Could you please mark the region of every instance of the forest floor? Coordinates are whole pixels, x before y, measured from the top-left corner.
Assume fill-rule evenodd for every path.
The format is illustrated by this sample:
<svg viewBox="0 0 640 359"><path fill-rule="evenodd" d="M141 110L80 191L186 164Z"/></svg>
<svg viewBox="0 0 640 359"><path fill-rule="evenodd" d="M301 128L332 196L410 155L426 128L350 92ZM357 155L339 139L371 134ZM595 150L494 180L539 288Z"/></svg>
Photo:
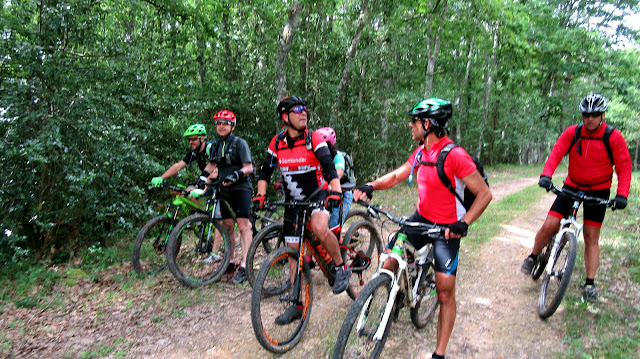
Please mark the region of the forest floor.
<svg viewBox="0 0 640 359"><path fill-rule="evenodd" d="M47 305L28 308L17 307L12 303L5 305L0 316L0 357L85 358L105 357L118 358L327 358L351 302L347 294L334 295L320 271L314 271L314 299L310 322L300 343L288 353L278 356L263 349L255 338L251 325L250 312L251 287L247 284L233 285L230 276L223 277L222 281L206 288L195 290L183 288L167 272L153 278L144 278L130 274L130 262L124 261L96 279L81 279L74 285L57 284ZM536 312L539 284L520 272L520 266L532 245L535 233L541 224L554 197L542 195L524 215L503 226L501 232L482 244L462 243L457 281L457 319L447 351L447 358L540 358L563 349L564 324L563 307L547 321L540 320ZM430 358L435 346L436 320L417 332L412 324L407 309L403 310L393 326L382 356L386 358ZM536 183L537 178L527 177L491 184L494 199L488 210L506 196ZM578 280L574 280L568 291L578 292Z"/></svg>

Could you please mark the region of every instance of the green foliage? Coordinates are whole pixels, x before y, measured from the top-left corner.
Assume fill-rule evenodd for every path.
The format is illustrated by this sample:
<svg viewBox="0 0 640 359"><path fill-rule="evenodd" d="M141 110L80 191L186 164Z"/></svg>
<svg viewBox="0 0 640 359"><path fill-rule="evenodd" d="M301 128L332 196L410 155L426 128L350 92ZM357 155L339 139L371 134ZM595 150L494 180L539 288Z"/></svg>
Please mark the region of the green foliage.
<svg viewBox="0 0 640 359"><path fill-rule="evenodd" d="M236 134L246 139L258 164L264 157L267 143L281 125L275 114L278 43L289 11L287 2L126 1L26 0L4 2L0 14L2 25L0 72L0 194L7 209L0 217L0 262L4 272L41 259L56 264L67 263L86 247L104 251L81 259L89 266L112 265L123 255L107 251L119 239L132 237L144 222L167 203L167 195L149 191L148 181L182 158L187 146L180 136L189 123L204 123L213 135L212 114L225 107L238 115ZM337 130L339 146L353 156L362 183L404 163L413 147L405 113L413 103L425 97L425 71L430 57L436 59L431 94L455 102L451 135L472 154L481 149L484 163L541 164L561 130L577 120L575 106L587 92L600 91L612 100L610 118L635 148L638 132L638 49L613 50L612 39L599 32L638 1L582 2L577 9L568 9L559 1L504 2L484 0L478 2L370 1L368 19L343 92L337 94L362 4L361 0L306 2L287 62L287 92L307 97L310 107L310 127L331 126ZM483 103L490 73L495 74L487 109ZM196 171L188 169L174 181L190 183ZM338 96L342 96L337 118L331 117ZM440 42L440 51L432 52L436 34ZM497 63L488 62L494 50ZM590 20L600 20L597 30ZM623 28L618 35L632 34Z"/></svg>

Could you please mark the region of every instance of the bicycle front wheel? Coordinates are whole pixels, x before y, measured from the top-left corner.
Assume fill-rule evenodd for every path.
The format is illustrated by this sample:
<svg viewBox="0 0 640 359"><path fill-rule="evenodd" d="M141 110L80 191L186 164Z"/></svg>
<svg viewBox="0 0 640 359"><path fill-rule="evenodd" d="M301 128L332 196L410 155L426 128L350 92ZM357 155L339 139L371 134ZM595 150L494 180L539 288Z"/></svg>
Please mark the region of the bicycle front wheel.
<svg viewBox="0 0 640 359"><path fill-rule="evenodd" d="M433 261L424 264L418 280L418 292L417 290L418 299L415 307L410 309L410 314L413 324L418 328L422 328L426 326L433 316L438 306L438 299L436 290L435 275L435 270Z"/></svg>
<svg viewBox="0 0 640 359"><path fill-rule="evenodd" d="M246 271L247 279L252 286L255 281L255 277L259 270L262 263L267 259L268 255L283 244L284 240L282 236L282 232L284 227L283 223L276 223L268 226L261 230L253 239L247 253L246 262Z"/></svg>
<svg viewBox="0 0 640 359"><path fill-rule="evenodd" d="M229 263L233 251L231 247L228 233L219 221L210 219L208 214L196 213L180 221L172 232L167 246L166 255L167 264L171 272L178 281L188 287L200 287L216 281L223 275ZM220 239L218 244L214 239L217 235ZM211 256L214 251L217 255Z"/></svg>
<svg viewBox="0 0 640 359"><path fill-rule="evenodd" d="M568 287L575 262L577 247L577 241L575 235L570 232L565 232L562 236L560 244L555 259L550 258L553 262L552 270L551 274L544 273L538 305L538 314L544 320L554 314L561 302Z"/></svg>
<svg viewBox="0 0 640 359"><path fill-rule="evenodd" d="M309 321L311 310L313 294L311 272L306 261L302 267L300 292L295 294L292 284L292 277L297 274L298 262L298 250L288 246L284 246L274 251L262 265L254 283L251 300L251 317L253 330L259 343L267 350L274 353L284 353L296 346L301 339ZM288 315L289 320L282 320Z"/></svg>
<svg viewBox="0 0 640 359"><path fill-rule="evenodd" d="M391 277L383 274L371 280L365 287L358 298L352 305L344 321L337 338L332 357L333 359L350 358L379 358L388 336L391 326L391 315L383 326L382 321L385 309L388 302L391 289ZM377 340L375 336L379 328L383 328L381 337Z"/></svg>
<svg viewBox="0 0 640 359"><path fill-rule="evenodd" d="M343 245L351 249L347 250L341 247L341 252L344 261L352 272L347 290L348 295L354 300L358 297L359 293L376 272L378 267L378 260L382 250L382 242L378 232L372 222L368 220L362 220L352 224L343 239Z"/></svg>
<svg viewBox="0 0 640 359"><path fill-rule="evenodd" d="M166 269L165 249L174 224L173 219L165 214L154 217L146 223L137 236L132 253L132 266L135 272L153 275L158 273Z"/></svg>
<svg viewBox="0 0 640 359"><path fill-rule="evenodd" d="M551 241L544 247L535 264L532 270L532 279L537 280L544 272L550 255L551 249L553 245L553 240L549 240Z"/></svg>

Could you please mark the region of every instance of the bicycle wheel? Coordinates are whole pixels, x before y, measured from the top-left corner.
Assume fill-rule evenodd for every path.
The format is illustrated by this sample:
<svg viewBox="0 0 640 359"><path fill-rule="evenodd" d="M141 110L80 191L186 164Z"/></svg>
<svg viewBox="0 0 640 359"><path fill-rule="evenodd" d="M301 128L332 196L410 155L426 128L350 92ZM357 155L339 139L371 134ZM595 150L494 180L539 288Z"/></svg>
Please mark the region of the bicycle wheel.
<svg viewBox="0 0 640 359"><path fill-rule="evenodd" d="M382 242L378 233L373 223L367 220L362 220L352 224L343 239L343 245L353 250L352 252L341 248L341 252L344 262L352 271L347 292L350 297L355 300L360 292L371 278L377 272L379 256L382 250ZM367 266L367 258L371 260Z"/></svg>
<svg viewBox="0 0 640 359"><path fill-rule="evenodd" d="M223 275L229 263L233 249L230 246L230 239L226 230L218 220L211 220L208 214L196 213L180 221L172 232L167 247L166 256L168 267L176 279L185 286L192 287L200 287L216 281ZM216 231L220 233L222 239L218 248L213 248L214 236ZM210 258L213 249L219 254L218 260Z"/></svg>
<svg viewBox="0 0 640 359"><path fill-rule="evenodd" d="M538 306L538 313L541 318L545 319L553 315L560 304L568 287L575 262L577 247L577 241L575 235L570 232L565 232L562 236L561 243L555 258L551 275L544 274L541 289Z"/></svg>
<svg viewBox="0 0 640 359"><path fill-rule="evenodd" d="M418 300L414 308L410 308L410 314L413 324L418 328L422 328L426 326L433 316L438 306L438 298L436 290L435 275L435 270L433 261L424 264L418 280Z"/></svg>
<svg viewBox="0 0 640 359"><path fill-rule="evenodd" d="M246 262L246 271L247 279L252 286L255 281L255 275L259 270L261 265L266 259L271 252L283 244L284 240L283 239L281 244L279 240L281 236L284 226L282 223L275 223L266 227L257 234L253 239L247 253Z"/></svg>
<svg viewBox="0 0 640 359"><path fill-rule="evenodd" d="M373 219L366 210L356 209L350 209L345 218L344 222L342 226L343 232L344 233L355 223L362 220L366 220L373 223Z"/></svg>
<svg viewBox="0 0 640 359"><path fill-rule="evenodd" d="M550 254L553 243L553 238L544 248L540 255L539 255L537 260L532 270L532 280L536 280L544 273Z"/></svg>
<svg viewBox="0 0 640 359"><path fill-rule="evenodd" d="M296 264L293 270L297 269L298 257L298 250L291 247L285 246L274 251L267 259L261 267L253 287L251 301L251 317L253 330L260 344L269 351L275 353L284 353L296 346L300 340L308 323L311 311L313 294L311 272L306 262L302 266L301 285L301 294L293 293L289 260L293 260ZM296 297L301 302L302 310L300 318L294 319L291 323L283 325L276 324L276 318L282 314L292 306L296 304Z"/></svg>
<svg viewBox="0 0 640 359"><path fill-rule="evenodd" d="M143 273L151 275L157 274L166 268L165 249L170 233L173 228L173 219L165 214L154 217L145 224L137 236L132 253L132 266L136 273Z"/></svg>
<svg viewBox="0 0 640 359"><path fill-rule="evenodd" d="M360 297L353 303L341 327L334 349L332 359L351 358L377 358L379 357L387 339L391 326L392 319L389 317L380 339L375 341L374 337L381 323L385 308L388 302L391 289L391 278L387 275L383 274L371 280L365 287L362 292Z"/></svg>

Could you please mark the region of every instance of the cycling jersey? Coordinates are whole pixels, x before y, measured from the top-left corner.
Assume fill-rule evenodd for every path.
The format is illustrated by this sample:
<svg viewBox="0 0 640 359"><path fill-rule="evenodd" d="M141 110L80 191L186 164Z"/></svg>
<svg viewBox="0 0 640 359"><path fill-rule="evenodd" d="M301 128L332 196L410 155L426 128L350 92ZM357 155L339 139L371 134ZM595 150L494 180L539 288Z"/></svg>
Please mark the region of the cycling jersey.
<svg viewBox="0 0 640 359"><path fill-rule="evenodd" d="M631 160L627 145L620 131L616 129L611 133L609 140L613 155L613 166L609 158L602 138L606 127L604 122L595 131L590 132L583 125L581 134L580 143L576 143L569 152L569 161L568 174L564 184L583 190L593 190L610 189L612 181L613 167L614 166L618 178L617 194L628 198L631 181ZM545 164L542 174L551 177L564 156L567 152L575 135L577 124L569 127L561 134L553 148Z"/></svg>
<svg viewBox="0 0 640 359"><path fill-rule="evenodd" d="M274 136L269 144L267 156L261 168L259 180L269 181L275 166L279 166L282 176L286 199L305 200L315 191L319 188L325 191L328 187L328 182L337 177L337 175L330 152L325 142L313 138L311 142L311 149L307 148L306 137L310 134L307 128L302 135L294 139L290 138L287 132ZM279 148L275 149L276 143Z"/></svg>
<svg viewBox="0 0 640 359"><path fill-rule="evenodd" d="M189 150L185 156L182 160L189 166L193 161L196 161L198 166L202 172L206 166L208 162L209 158L207 151L210 147L212 143L207 141L205 143L204 150L200 152L196 150Z"/></svg>
<svg viewBox="0 0 640 359"><path fill-rule="evenodd" d="M431 222L439 224L450 224L456 222L462 218L466 212L465 208L456 197L442 182L438 176L436 166L422 165L416 164L417 172L418 193L417 210L420 215ZM475 171L476 167L472 159L462 147L454 147L450 152L444 164L444 171L458 194L463 198L465 186L461 179ZM439 153L446 144L454 142L446 136L432 146L427 152L421 144L408 159L409 164L413 166L417 153L422 150L421 161L435 163Z"/></svg>
<svg viewBox="0 0 640 359"><path fill-rule="evenodd" d="M231 134L224 139L220 138L214 142L210 156L210 161L217 164L218 172L218 178L223 179L233 172L242 168L244 164L252 162L252 159L249 147L245 140ZM237 182L228 187L222 187L221 191L244 191L252 193L251 174L245 176Z"/></svg>

